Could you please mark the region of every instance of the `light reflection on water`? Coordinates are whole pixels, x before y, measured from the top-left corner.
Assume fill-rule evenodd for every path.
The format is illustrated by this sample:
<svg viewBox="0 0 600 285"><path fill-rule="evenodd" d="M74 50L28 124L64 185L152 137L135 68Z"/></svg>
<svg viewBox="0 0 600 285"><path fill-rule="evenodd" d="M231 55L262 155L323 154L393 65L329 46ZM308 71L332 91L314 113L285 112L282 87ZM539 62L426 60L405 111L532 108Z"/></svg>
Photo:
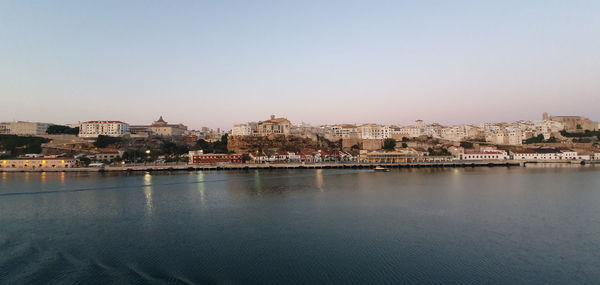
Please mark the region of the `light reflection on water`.
<svg viewBox="0 0 600 285"><path fill-rule="evenodd" d="M153 213L153 199L152 194L153 196L152 176L149 172L144 175L144 182L145 188L144 186L145 207L145 212L147 217L151 217Z"/></svg>

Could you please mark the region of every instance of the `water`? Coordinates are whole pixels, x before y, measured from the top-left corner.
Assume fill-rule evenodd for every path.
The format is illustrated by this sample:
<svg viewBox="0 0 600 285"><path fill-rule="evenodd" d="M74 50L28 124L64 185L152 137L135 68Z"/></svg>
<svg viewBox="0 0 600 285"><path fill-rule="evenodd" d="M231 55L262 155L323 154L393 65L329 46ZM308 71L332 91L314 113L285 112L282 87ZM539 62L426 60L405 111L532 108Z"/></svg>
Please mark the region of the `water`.
<svg viewBox="0 0 600 285"><path fill-rule="evenodd" d="M377 174L366 170L270 170L252 171L108 174L76 173L0 173L0 283L5 284L180 284L390 284L413 283L438 284L598 284L600 276L600 167L571 167L428 169L405 169Z"/></svg>

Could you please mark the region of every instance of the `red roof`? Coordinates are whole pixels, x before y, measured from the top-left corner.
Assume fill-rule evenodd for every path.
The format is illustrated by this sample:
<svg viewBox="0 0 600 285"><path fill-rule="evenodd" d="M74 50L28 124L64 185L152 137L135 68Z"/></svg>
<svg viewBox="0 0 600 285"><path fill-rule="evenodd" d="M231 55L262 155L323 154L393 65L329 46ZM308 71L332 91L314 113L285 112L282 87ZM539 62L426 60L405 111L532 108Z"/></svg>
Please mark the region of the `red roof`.
<svg viewBox="0 0 600 285"><path fill-rule="evenodd" d="M468 151L464 153L467 154L483 154L481 155L490 154L504 154L503 152L497 151L485 151L481 152L473 151Z"/></svg>
<svg viewBox="0 0 600 285"><path fill-rule="evenodd" d="M89 121L81 123L84 124L90 124L107 123L114 123L123 124L127 124L127 123L120 121Z"/></svg>

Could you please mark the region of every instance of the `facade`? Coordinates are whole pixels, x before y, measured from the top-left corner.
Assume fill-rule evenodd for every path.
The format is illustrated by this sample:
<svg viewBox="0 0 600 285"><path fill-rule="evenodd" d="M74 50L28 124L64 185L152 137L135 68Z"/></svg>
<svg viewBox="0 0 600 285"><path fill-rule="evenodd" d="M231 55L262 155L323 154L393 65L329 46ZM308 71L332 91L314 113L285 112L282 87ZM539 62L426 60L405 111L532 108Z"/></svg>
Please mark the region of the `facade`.
<svg viewBox="0 0 600 285"><path fill-rule="evenodd" d="M93 160L100 161L109 161L120 158L123 156L124 152L123 151L119 151L117 152L111 152L99 153L88 155L86 156L89 158Z"/></svg>
<svg viewBox="0 0 600 285"><path fill-rule="evenodd" d="M176 136L181 136L185 135L188 129L186 125L180 124L169 124L164 120L161 115L158 120L153 122L151 125L132 125L129 130L133 133L147 133L148 135L152 135L165 137Z"/></svg>
<svg viewBox="0 0 600 285"><path fill-rule="evenodd" d="M568 149L544 148L539 148L535 149L528 149L518 150L512 151L512 158L515 160L551 160L549 161L558 160L575 160L579 157L575 151Z"/></svg>
<svg viewBox="0 0 600 285"><path fill-rule="evenodd" d="M292 126L291 122L285 118L276 118L275 115L271 115L270 119L265 121L255 122L250 122L238 124L234 125L231 131L231 136L258 136L281 135L291 135Z"/></svg>
<svg viewBox="0 0 600 285"><path fill-rule="evenodd" d="M331 126L330 130L332 135L337 138L357 138L361 135L359 135L359 130L356 125L348 124L342 124L338 125L335 125Z"/></svg>
<svg viewBox="0 0 600 285"><path fill-rule="evenodd" d="M509 158L509 156L507 152L502 150L484 150L482 151L466 151L463 153L459 154L459 158L462 160L504 160Z"/></svg>
<svg viewBox="0 0 600 285"><path fill-rule="evenodd" d="M258 135L263 136L274 135L272 134L279 135L289 135L291 127L291 122L285 118L276 118L275 115L271 115L270 119L265 121L258 122L257 129Z"/></svg>
<svg viewBox="0 0 600 285"><path fill-rule="evenodd" d="M45 135L48 128L51 124L45 123L17 121L19 122L10 122L0 123L0 134L28 135Z"/></svg>
<svg viewBox="0 0 600 285"><path fill-rule="evenodd" d="M72 168L77 166L77 161L73 158L28 158L24 159L12 159L0 160L0 168L4 168L7 169L11 168L24 169L39 169L62 168Z"/></svg>
<svg viewBox="0 0 600 285"><path fill-rule="evenodd" d="M598 127L598 122L595 122L585 117L581 116L556 116L550 115L546 113L543 113L543 120L548 121L561 122L564 126L565 130L570 131L577 131L578 129L587 130L596 130Z"/></svg>
<svg viewBox="0 0 600 285"><path fill-rule="evenodd" d="M242 163L242 154L205 154L201 151L190 151L188 155L189 160L189 164L215 163Z"/></svg>
<svg viewBox="0 0 600 285"><path fill-rule="evenodd" d="M360 134L360 138L363 139L384 139L391 138L391 133L390 128L389 126L385 126L374 124L364 124L358 127L358 133Z"/></svg>
<svg viewBox="0 0 600 285"><path fill-rule="evenodd" d="M247 123L237 124L233 126L232 131L232 136L252 136L258 133L258 123L254 122L249 122Z"/></svg>
<svg viewBox="0 0 600 285"><path fill-rule="evenodd" d="M88 138L97 138L99 135L116 137L120 137L126 134L129 134L129 124L119 121L88 121L80 124L79 137Z"/></svg>
<svg viewBox="0 0 600 285"><path fill-rule="evenodd" d="M0 123L0 134L9 134L10 131L9 130L8 126L4 123Z"/></svg>
<svg viewBox="0 0 600 285"><path fill-rule="evenodd" d="M407 152L400 152L396 151L392 152L384 152L376 151L374 152L363 152L359 155L358 162L363 163L406 163L429 162L436 162L451 161L453 157L449 156L422 156Z"/></svg>

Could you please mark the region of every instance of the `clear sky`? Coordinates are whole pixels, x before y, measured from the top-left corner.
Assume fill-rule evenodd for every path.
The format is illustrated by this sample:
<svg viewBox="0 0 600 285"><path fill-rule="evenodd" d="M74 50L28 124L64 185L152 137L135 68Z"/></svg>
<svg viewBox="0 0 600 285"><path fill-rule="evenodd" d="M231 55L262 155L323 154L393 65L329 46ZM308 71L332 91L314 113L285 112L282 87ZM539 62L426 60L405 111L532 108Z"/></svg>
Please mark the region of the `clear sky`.
<svg viewBox="0 0 600 285"><path fill-rule="evenodd" d="M250 1L148 1L81 1L8 1L0 1L0 121L22 120L67 123L89 120L121 120L134 124L151 122L162 114L168 122L186 124L194 128L202 126L230 128L233 123L266 119L271 113L312 124L331 123L410 123L416 119L449 124L539 119L543 111L559 115L579 114L600 120L600 1L416 1Z"/></svg>

